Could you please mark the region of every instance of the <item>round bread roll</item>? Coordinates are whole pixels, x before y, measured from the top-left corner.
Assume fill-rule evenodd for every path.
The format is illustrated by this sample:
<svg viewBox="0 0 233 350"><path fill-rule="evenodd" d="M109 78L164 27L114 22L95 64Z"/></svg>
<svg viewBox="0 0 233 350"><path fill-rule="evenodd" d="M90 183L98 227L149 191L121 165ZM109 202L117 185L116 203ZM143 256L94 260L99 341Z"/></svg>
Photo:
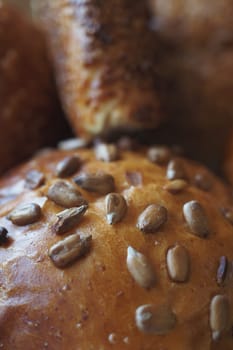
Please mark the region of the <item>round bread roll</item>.
<svg viewBox="0 0 233 350"><path fill-rule="evenodd" d="M150 0L154 15L153 27L163 46L161 50L160 70L164 80L168 82L164 96L164 105L170 118L169 125L171 129L171 134L177 134L177 139L184 135L181 139L185 146L191 150L192 155L206 162L220 166L221 159L228 130L233 124L233 112L232 99L233 83L232 79L233 71L233 2L229 0L214 0L210 2L206 0ZM156 66L160 65L157 60Z"/></svg>
<svg viewBox="0 0 233 350"><path fill-rule="evenodd" d="M225 161L224 168L226 176L230 183L233 185L233 130L232 130L229 138L229 142L227 144L225 155Z"/></svg>
<svg viewBox="0 0 233 350"><path fill-rule="evenodd" d="M52 72L52 68L48 57L44 35L41 32L29 19L23 17L16 9L0 4L0 103L1 107L0 116L0 136L1 140L0 157L0 172L4 171L23 159L32 155L40 147L55 144L60 137L65 137L67 128L65 121L63 119L56 93L55 85Z"/></svg>
<svg viewBox="0 0 233 350"><path fill-rule="evenodd" d="M89 138L98 135L104 135L121 130L128 131L147 129L157 126L161 118L160 103L158 96L159 84L157 70L154 64L155 60L155 48L157 44L153 33L149 27L149 12L147 4L144 0L135 1L131 0L113 0L103 1L85 0L80 2L59 0L46 0L38 1L32 1L34 9L48 35L55 67L58 86L65 110L76 132L80 136Z"/></svg>
<svg viewBox="0 0 233 350"><path fill-rule="evenodd" d="M225 350L232 349L233 296L232 292L233 282L233 235L232 204L227 188L213 175L203 167L174 155L167 147L154 146L149 149L123 150L114 145L99 143L92 149L63 150L71 147L69 142L61 144L63 149L45 152L11 173L0 182L0 234L1 240L0 269L0 345L2 349L29 350L47 349L54 350L134 349Z"/></svg>

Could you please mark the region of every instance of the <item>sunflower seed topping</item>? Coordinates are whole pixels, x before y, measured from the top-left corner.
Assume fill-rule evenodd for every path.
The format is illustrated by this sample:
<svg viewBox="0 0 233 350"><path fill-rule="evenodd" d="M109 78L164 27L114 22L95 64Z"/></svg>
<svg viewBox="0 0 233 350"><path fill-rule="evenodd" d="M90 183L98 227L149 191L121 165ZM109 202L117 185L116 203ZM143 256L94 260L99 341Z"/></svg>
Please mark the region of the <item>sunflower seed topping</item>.
<svg viewBox="0 0 233 350"><path fill-rule="evenodd" d="M100 195L104 195L114 191L115 187L114 183L114 179L111 175L101 172L102 173L91 174L85 173L81 174L74 178L74 182L83 189L90 192L94 192L100 194Z"/></svg>
<svg viewBox="0 0 233 350"><path fill-rule="evenodd" d="M160 335L165 334L172 330L176 324L176 316L168 305L162 304L164 305L154 305L149 304L140 306L136 309L135 318L138 329L144 333Z"/></svg>
<svg viewBox="0 0 233 350"><path fill-rule="evenodd" d="M89 251L91 246L92 236L90 235L85 237L78 234L73 234L60 241L59 241L51 247L49 251L49 255L55 266L59 268L63 268L72 263L83 256L84 255Z"/></svg>
<svg viewBox="0 0 233 350"><path fill-rule="evenodd" d="M182 192L188 185L187 181L186 181L182 179L175 179L177 180L173 180L166 185L164 187L165 190L172 194L176 194Z"/></svg>
<svg viewBox="0 0 233 350"><path fill-rule="evenodd" d="M52 230L57 234L63 234L75 227L78 224L85 213L88 207L88 205L84 204L86 205L81 205L80 207L76 207L68 209L66 209L55 216L57 216L57 220L55 224L53 225Z"/></svg>
<svg viewBox="0 0 233 350"><path fill-rule="evenodd" d="M137 223L137 227L144 233L153 233L157 231L167 220L167 209L164 207L160 205L156 204L151 204L141 213L138 219Z"/></svg>
<svg viewBox="0 0 233 350"><path fill-rule="evenodd" d="M56 174L57 176L62 178L71 176L72 175L79 169L80 165L80 158L76 156L68 156L58 163L56 169Z"/></svg>
<svg viewBox="0 0 233 350"><path fill-rule="evenodd" d="M210 179L207 174L201 173L199 173L195 175L194 182L195 186L204 191L209 191L211 189L212 185L212 183Z"/></svg>
<svg viewBox="0 0 233 350"><path fill-rule="evenodd" d="M233 210L229 208L222 208L221 211L226 220L228 220L229 223L233 225Z"/></svg>
<svg viewBox="0 0 233 350"><path fill-rule="evenodd" d="M217 295L212 298L210 306L210 325L212 332L212 336L213 340L218 340L221 335L221 333L227 329L229 325L229 320L230 316L229 312L230 308L228 297L224 295Z"/></svg>
<svg viewBox="0 0 233 350"><path fill-rule="evenodd" d="M197 201L193 200L184 204L183 209L183 211L184 217L192 233L202 238L205 238L210 232L209 224L206 213L204 209L201 204Z"/></svg>
<svg viewBox="0 0 233 350"><path fill-rule="evenodd" d="M48 191L47 195L49 199L56 203L56 204L66 208L78 207L82 205L87 205L87 201L83 198L81 194L72 184L62 181L57 181L55 184L51 185Z"/></svg>
<svg viewBox="0 0 233 350"><path fill-rule="evenodd" d="M171 152L169 148L164 146L154 146L148 149L148 157L151 162L155 163L160 165L167 164L171 157Z"/></svg>
<svg viewBox="0 0 233 350"><path fill-rule="evenodd" d="M8 214L7 219L11 221L14 224L18 226L22 226L34 223L38 221L40 219L41 215L41 209L39 205L34 203L30 203L28 204L24 204L17 207L12 211Z"/></svg>
<svg viewBox="0 0 233 350"><path fill-rule="evenodd" d="M137 251L129 245L127 252L127 267L130 273L133 278L137 283L139 285L144 288L150 288L154 286L155 282L155 273L153 268L146 256Z"/></svg>
<svg viewBox="0 0 233 350"><path fill-rule="evenodd" d="M4 244L8 241L8 230L4 227L0 226L0 246Z"/></svg>
<svg viewBox="0 0 233 350"><path fill-rule="evenodd" d="M187 179L187 176L184 168L183 163L180 159L172 159L168 164L167 169L167 173L166 175L168 180L183 179Z"/></svg>
<svg viewBox="0 0 233 350"><path fill-rule="evenodd" d="M79 138L71 138L62 141L58 143L58 149L66 151L72 150L76 150L87 147L89 143L89 141L85 139Z"/></svg>
<svg viewBox="0 0 233 350"><path fill-rule="evenodd" d="M101 160L107 162L116 161L114 160L118 159L118 150L116 146L112 144L109 144L101 143L96 145L95 150L96 158L97 160Z"/></svg>
<svg viewBox="0 0 233 350"><path fill-rule="evenodd" d="M37 170L31 170L26 174L25 183L25 187L32 190L36 189L42 185L43 185L45 181L45 177L43 173L42 173Z"/></svg>
<svg viewBox="0 0 233 350"><path fill-rule="evenodd" d="M183 282L187 281L189 274L189 268L190 264L188 251L183 246L177 245L174 247L169 249L167 253L167 267L170 278L175 282Z"/></svg>
<svg viewBox="0 0 233 350"><path fill-rule="evenodd" d="M134 171L127 171L125 174L126 179L129 184L136 187L137 186L141 186L143 184L143 180L142 175L140 172Z"/></svg>
<svg viewBox="0 0 233 350"><path fill-rule="evenodd" d="M107 222L111 225L116 223L122 220L122 219L125 215L127 211L127 204L124 198L121 194L115 193L111 193L107 195L105 199L106 213Z"/></svg>
<svg viewBox="0 0 233 350"><path fill-rule="evenodd" d="M132 138L127 136L122 136L117 142L117 147L121 150L128 151L137 149L138 145L136 140Z"/></svg>
<svg viewBox="0 0 233 350"><path fill-rule="evenodd" d="M228 261L226 257L225 256L221 256L223 257L220 257L219 264L217 272L217 281L218 285L222 285L226 277L228 265Z"/></svg>

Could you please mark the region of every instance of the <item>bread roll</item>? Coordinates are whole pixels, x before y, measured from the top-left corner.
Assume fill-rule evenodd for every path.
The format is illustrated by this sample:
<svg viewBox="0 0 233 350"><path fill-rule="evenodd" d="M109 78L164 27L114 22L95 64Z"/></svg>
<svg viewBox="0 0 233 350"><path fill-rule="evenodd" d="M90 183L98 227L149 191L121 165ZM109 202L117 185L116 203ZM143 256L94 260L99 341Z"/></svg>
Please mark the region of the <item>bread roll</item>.
<svg viewBox="0 0 233 350"><path fill-rule="evenodd" d="M164 105L170 118L169 125L173 134L178 134L177 138L184 136L183 144L191 150L192 155L206 162L220 166L221 159L228 130L233 124L233 108L232 104L233 90L233 83L232 79L233 73L233 4L231 0L214 1L202 0L166 0L149 0L152 5L154 16L154 30L162 43L161 50L160 70L164 80L168 82L164 94ZM159 64L157 60L156 67Z"/></svg>
<svg viewBox="0 0 233 350"><path fill-rule="evenodd" d="M195 350L232 350L233 293L232 264L233 251L232 204L227 188L206 169L185 159L177 158L165 147L154 147L149 150L139 148L137 152L117 149L114 145L98 144L95 149L63 150L45 152L14 171L0 182L1 270L0 309L1 349L36 350L40 349L61 350L123 349L138 350L164 349Z"/></svg>
<svg viewBox="0 0 233 350"><path fill-rule="evenodd" d="M17 10L4 5L0 5L0 103L1 107L0 116L0 137L1 141L0 154L0 172L2 172L23 159L30 156L39 148L43 146L51 145L61 137L66 135L67 126L62 118L62 114L58 102L52 71L47 52L46 44L44 36L41 32L30 20L23 17Z"/></svg>
<svg viewBox="0 0 233 350"><path fill-rule="evenodd" d="M152 65L155 60L156 39L149 28L149 13L146 2L142 0L128 0L90 1L68 2L63 0L53 1L48 0L38 1L32 1L36 14L40 17L42 24L48 35L51 46L56 72L56 76L61 98L66 112L77 134L84 137L92 137L96 135L108 134L119 129L127 131L146 129L157 126L161 118L160 102L158 97L159 85L156 66Z"/></svg>

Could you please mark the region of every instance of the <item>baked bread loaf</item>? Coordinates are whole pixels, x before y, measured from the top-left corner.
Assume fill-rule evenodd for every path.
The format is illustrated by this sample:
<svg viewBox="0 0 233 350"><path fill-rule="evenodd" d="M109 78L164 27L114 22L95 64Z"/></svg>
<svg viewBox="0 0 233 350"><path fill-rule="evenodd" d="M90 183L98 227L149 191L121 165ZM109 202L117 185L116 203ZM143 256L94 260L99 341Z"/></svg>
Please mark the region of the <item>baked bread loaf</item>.
<svg viewBox="0 0 233 350"><path fill-rule="evenodd" d="M233 311L232 276L233 238L232 204L227 187L203 167L184 159L175 157L167 147L155 146L149 149L123 150L113 145L97 144L94 149L64 150L67 143L62 143L63 150L45 152L11 173L0 182L0 240L1 285L0 294L0 343L2 349L27 350L49 349L54 350L130 349L231 350L233 345L232 331Z"/></svg>
<svg viewBox="0 0 233 350"><path fill-rule="evenodd" d="M87 0L79 2L59 0L46 0L38 1L32 1L35 13L40 17L42 24L48 35L51 46L56 72L56 76L61 98L67 115L70 119L73 126L79 136L90 138L96 135L105 135L120 129L128 132L134 130L149 129L157 126L161 118L160 104L158 94L160 83L157 76L157 70L154 64L155 58L156 39L149 27L149 13L147 3L142 0L115 0L101 1Z"/></svg>
<svg viewBox="0 0 233 350"><path fill-rule="evenodd" d="M67 128L66 124L62 116L57 97L52 71L47 52L46 44L44 36L38 28L28 19L23 17L17 10L6 5L0 5L0 103L1 107L0 116L0 137L1 141L0 154L0 173L29 156L42 146L52 145L61 137L65 137Z"/></svg>
<svg viewBox="0 0 233 350"><path fill-rule="evenodd" d="M160 0L149 0L152 5L154 16L154 30L162 43L160 56L160 70L164 80L168 82L164 94L164 106L170 119L169 124L173 135L177 134L186 147L190 149L193 156L207 162L215 163L220 167L222 154L224 149L227 132L233 124L233 110L232 99L233 83L232 79L233 73L233 4L231 0L214 1L202 0L170 0L166 1ZM159 63L157 59L156 66L158 67Z"/></svg>

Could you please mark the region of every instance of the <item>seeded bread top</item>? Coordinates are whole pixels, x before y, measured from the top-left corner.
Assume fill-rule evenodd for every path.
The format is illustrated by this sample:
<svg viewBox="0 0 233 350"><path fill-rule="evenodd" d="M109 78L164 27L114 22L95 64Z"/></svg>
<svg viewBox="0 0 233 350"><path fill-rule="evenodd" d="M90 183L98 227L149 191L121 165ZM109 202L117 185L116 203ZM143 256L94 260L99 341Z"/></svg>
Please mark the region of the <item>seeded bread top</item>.
<svg viewBox="0 0 233 350"><path fill-rule="evenodd" d="M233 226L232 202L227 187L205 168L177 156L168 149L156 146L149 150L139 148L136 152L102 144L90 149L65 150L67 143L62 143L63 150L45 151L26 164L10 173L0 184L0 257L1 267L0 312L1 345L3 349L30 350L47 349L72 350L111 349L176 349L183 350L232 349L233 298L232 294Z"/></svg>

